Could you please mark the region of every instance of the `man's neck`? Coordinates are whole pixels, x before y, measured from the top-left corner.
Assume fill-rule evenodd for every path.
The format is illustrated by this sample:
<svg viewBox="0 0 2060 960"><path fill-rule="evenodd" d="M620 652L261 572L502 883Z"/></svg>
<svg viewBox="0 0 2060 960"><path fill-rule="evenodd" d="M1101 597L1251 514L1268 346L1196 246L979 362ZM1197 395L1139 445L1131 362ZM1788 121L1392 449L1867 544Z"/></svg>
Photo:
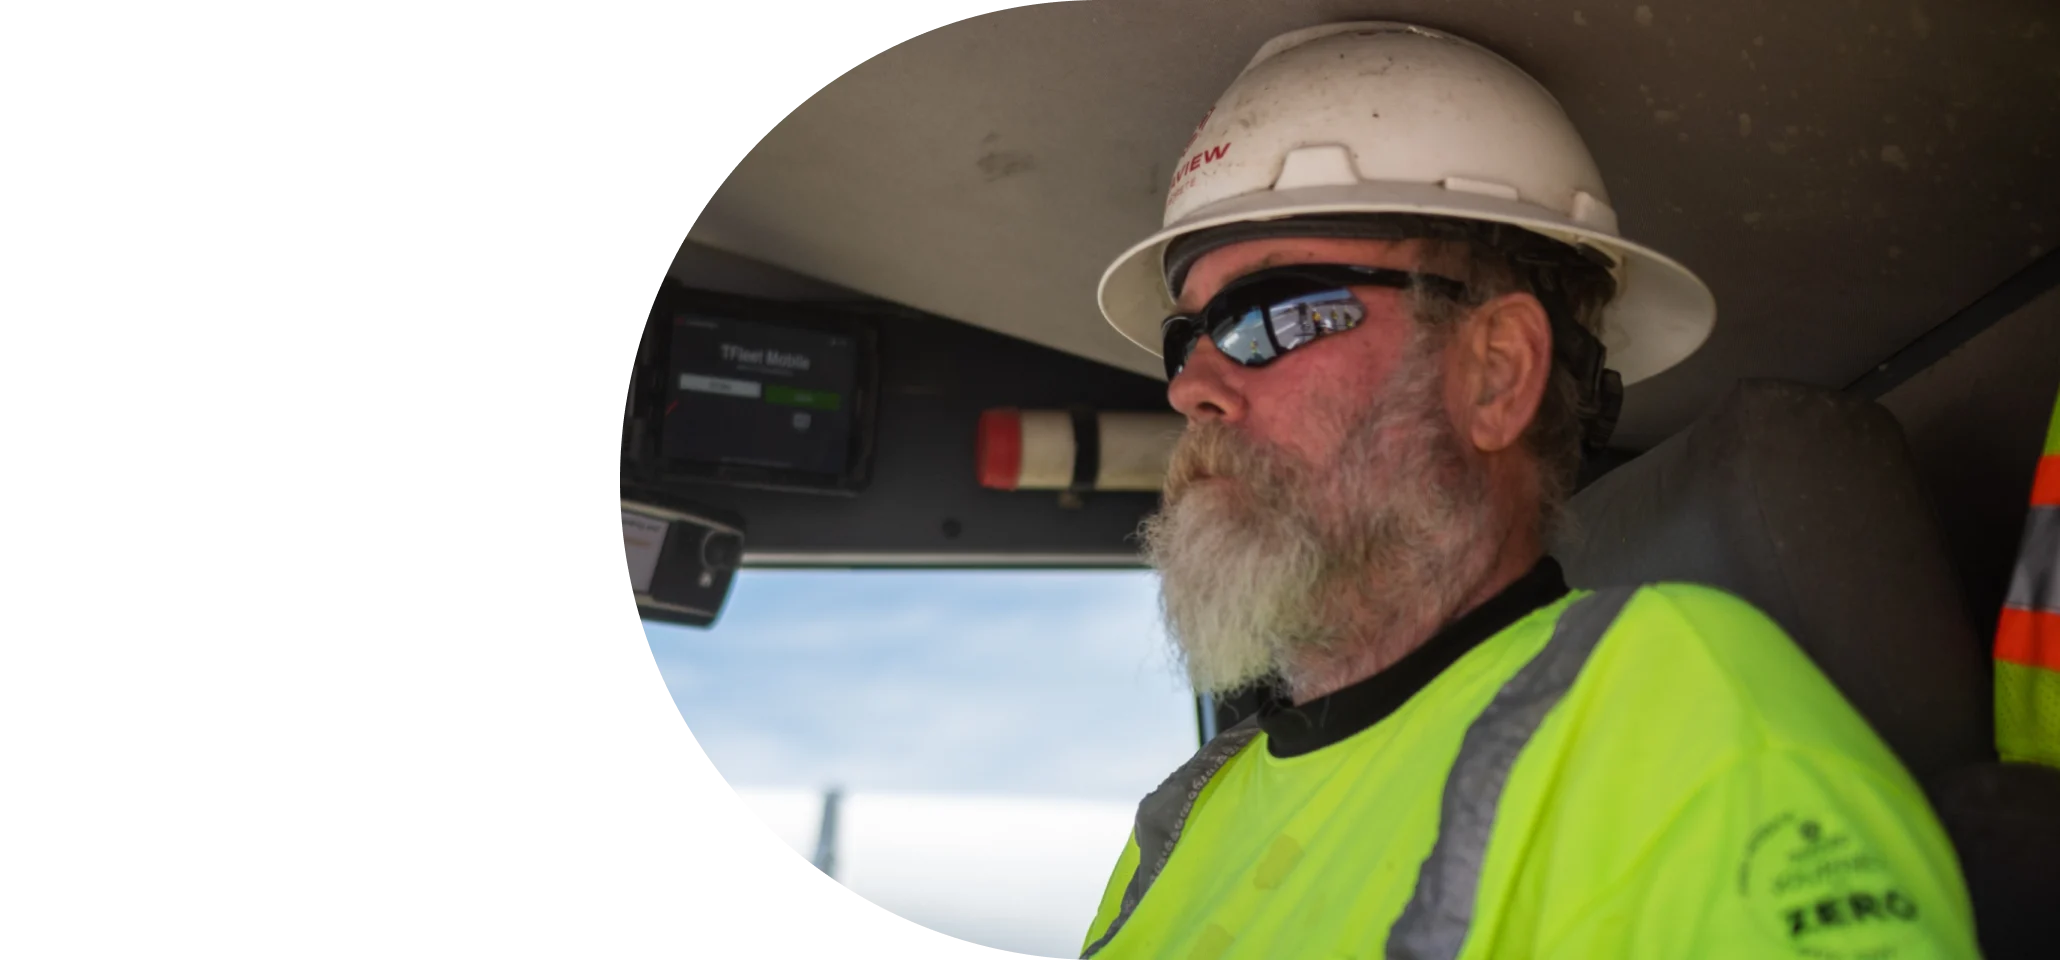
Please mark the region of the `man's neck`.
<svg viewBox="0 0 2060 960"><path fill-rule="evenodd" d="M1308 651L1294 666L1287 677L1291 702L1300 705L1350 686L1386 669L1426 643L1444 627L1478 607L1524 576L1544 554L1542 545L1530 530L1511 531L1492 546L1493 556L1485 571L1452 609L1429 613L1418 622L1393 626L1374 635L1357 637L1335 649Z"/></svg>

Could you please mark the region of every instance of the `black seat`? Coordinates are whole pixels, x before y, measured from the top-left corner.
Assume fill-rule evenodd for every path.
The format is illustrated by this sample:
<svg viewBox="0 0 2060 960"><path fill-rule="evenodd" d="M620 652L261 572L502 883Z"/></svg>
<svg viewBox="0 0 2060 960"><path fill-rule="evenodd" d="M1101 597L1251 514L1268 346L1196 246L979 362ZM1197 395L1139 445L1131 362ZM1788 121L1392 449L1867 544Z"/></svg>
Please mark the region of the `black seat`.
<svg viewBox="0 0 2060 960"><path fill-rule="evenodd" d="M1693 426L1594 482L1572 499L1572 527L1553 548L1574 587L1593 587L1659 580L1693 581L1723 587L1757 605L1785 628L1925 786L1958 849L1975 903L1984 949L1991 958L2054 955L2051 944L2031 941L2032 899L2060 877L2060 772L1995 763L1991 669L1986 639L1975 636L1933 512L1918 486L1899 423L1881 406L1831 390L1775 381L1744 381Z"/></svg>

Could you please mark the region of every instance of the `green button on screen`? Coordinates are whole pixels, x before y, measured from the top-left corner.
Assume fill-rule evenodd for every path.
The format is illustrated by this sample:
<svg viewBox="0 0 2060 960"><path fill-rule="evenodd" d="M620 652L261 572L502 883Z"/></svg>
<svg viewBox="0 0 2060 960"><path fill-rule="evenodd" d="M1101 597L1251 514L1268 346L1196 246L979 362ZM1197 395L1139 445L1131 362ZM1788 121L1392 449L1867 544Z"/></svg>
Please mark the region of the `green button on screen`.
<svg viewBox="0 0 2060 960"><path fill-rule="evenodd" d="M825 411L838 411L841 406L841 396L831 392L799 389L769 384L764 387L763 398L766 403Z"/></svg>

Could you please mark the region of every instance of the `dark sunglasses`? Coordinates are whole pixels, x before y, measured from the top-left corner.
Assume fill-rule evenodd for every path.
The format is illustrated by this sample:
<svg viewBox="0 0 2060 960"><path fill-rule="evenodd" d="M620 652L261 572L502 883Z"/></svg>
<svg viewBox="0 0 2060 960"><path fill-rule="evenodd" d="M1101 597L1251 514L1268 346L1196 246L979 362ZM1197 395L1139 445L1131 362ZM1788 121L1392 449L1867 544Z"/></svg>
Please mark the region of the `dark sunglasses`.
<svg viewBox="0 0 2060 960"><path fill-rule="evenodd" d="M1351 265L1311 264L1264 269L1231 282L1194 315L1176 314L1162 322L1162 355L1169 382L1180 373L1200 338L1207 336L1227 358L1246 367L1259 367L1324 336L1352 329L1365 319L1365 307L1349 289L1368 286L1419 290L1457 301L1465 298L1466 285L1448 277L1383 268Z"/></svg>

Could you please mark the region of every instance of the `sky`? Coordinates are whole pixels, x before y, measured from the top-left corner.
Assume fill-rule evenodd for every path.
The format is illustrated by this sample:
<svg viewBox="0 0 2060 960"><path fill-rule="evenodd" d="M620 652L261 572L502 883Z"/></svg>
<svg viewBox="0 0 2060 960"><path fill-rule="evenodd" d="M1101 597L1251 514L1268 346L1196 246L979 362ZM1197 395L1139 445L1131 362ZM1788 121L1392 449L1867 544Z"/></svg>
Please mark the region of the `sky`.
<svg viewBox="0 0 2060 960"><path fill-rule="evenodd" d="M1074 956L1140 800L1198 747L1193 701L1174 665L1156 613L1156 579L1147 571L744 571L740 574L720 620L710 631L646 622L652 655L694 737L753 810L801 856L814 851L824 788L843 789L836 875L850 889L906 918L971 942L1043 956Z"/></svg>

